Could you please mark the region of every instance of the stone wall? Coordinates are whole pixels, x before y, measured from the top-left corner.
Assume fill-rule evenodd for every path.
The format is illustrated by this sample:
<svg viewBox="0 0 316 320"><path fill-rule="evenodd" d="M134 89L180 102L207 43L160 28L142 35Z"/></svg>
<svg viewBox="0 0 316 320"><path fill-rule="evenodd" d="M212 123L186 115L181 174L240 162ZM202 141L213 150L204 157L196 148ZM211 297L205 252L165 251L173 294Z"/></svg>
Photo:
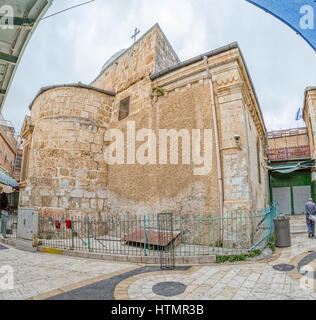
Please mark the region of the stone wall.
<svg viewBox="0 0 316 320"><path fill-rule="evenodd" d="M158 70L169 67L179 62L179 60L159 26L160 25L156 25L145 34L140 39L111 65L93 82L92 86L105 90L114 90L116 94L113 108L114 110L111 122L112 127L123 127L118 123L119 107L121 101L130 96L130 106L129 114L132 115L136 114L142 110L147 108L151 108L152 83L149 77Z"/></svg>
<svg viewBox="0 0 316 320"><path fill-rule="evenodd" d="M80 215L109 213L114 214L146 214L170 211L179 214L199 213L204 214L219 213L219 198L216 153L210 90L206 69L202 60L186 66L151 81L150 76L153 72L174 64L178 59L158 26L155 26L101 74L93 84L96 88L116 91L115 97L90 89L69 87L50 89L40 94L32 105L31 118L34 128L23 135L30 146L28 178L21 185L20 207L33 207L46 215ZM262 141L266 133L259 107L240 52L236 48L208 58L214 83L224 190L224 211L240 209L262 209L266 204L266 172L264 168L263 145L260 150L260 167L262 175L262 183L258 185L258 165L256 149L257 140ZM124 165L106 165L104 153L110 142L105 138L112 128L124 131L126 143L127 127L135 122L135 130L151 128L157 138L160 129L189 130L192 145L192 130L200 129L202 134L200 148L204 148L204 130L212 131L210 169L205 175L197 175L194 170L201 166L192 163L192 155L189 164L182 162L182 151L180 138L178 153L179 165L171 165L169 156L166 164L158 163L160 144L156 148L156 163L128 164L126 153ZM118 122L120 101L130 96L129 117ZM237 133L240 137L240 149L234 138ZM145 141L140 141L136 143L136 151Z"/></svg>
<svg viewBox="0 0 316 320"><path fill-rule="evenodd" d="M259 137L261 141L265 135L265 130L259 108L255 99L252 86L237 48L228 52L208 58L208 63L211 69L215 91L219 138L224 193L224 207L225 211L235 210L240 208L255 209L263 208L267 203L267 172L264 166L264 154L262 146L260 154L260 162L262 177L262 185L256 184L258 177L258 172L256 148L256 138L251 140L250 136ZM167 92L176 90L180 94L183 88L205 85L209 88L209 84L203 60L170 73L155 81L154 86L163 87ZM217 171L215 170L212 176L212 186L217 185ZM236 144L235 135L240 136L240 150ZM214 117L208 116L208 122L212 123ZM218 212L218 207L214 206L213 210ZM211 110L210 100L207 107ZM193 104L192 110L199 105ZM250 124L252 132L248 133ZM215 198L219 199L218 193Z"/></svg>
<svg viewBox="0 0 316 320"><path fill-rule="evenodd" d="M159 164L159 150L160 146L157 142L156 154L157 165L146 164L142 165L137 163L133 165L117 165L109 166L109 208L116 213L122 213L127 212L136 214L155 213L170 211L177 214L184 213L210 212L211 210L218 211L217 183L213 183L213 177L216 171L215 147L213 147L211 170L206 176L194 176L195 165L191 164L187 165L182 162L182 142L180 138L178 153L179 165L171 165L169 156L167 165ZM127 121L136 123L136 131L143 128L152 129L156 137L159 137L158 129L175 129L179 131L183 129L189 129L191 139L191 129L202 129L201 148L204 149L203 138L203 129L212 129L211 112L209 107L210 95L207 83L202 85L185 89L178 92L172 92L159 98L153 105L151 109L142 110L142 112L131 116L119 126L126 134ZM136 151L141 144L139 141L136 145Z"/></svg>
<svg viewBox="0 0 316 320"><path fill-rule="evenodd" d="M316 87L311 87L306 89L305 93L305 97L303 115L305 121L307 126L308 133L310 146L311 148L311 154L313 159L316 159L316 146L315 142L316 132ZM314 167L311 171L312 171L312 196L315 203L316 201L316 171Z"/></svg>
<svg viewBox="0 0 316 320"><path fill-rule="evenodd" d="M251 193L251 198L252 206L248 207L248 209L266 208L269 204L269 182L268 173L266 168L265 153L264 149L265 147L264 143L265 139L259 135L255 128L254 122L247 109L246 117L250 120L247 122L248 138L249 172L248 175ZM258 160L258 151L259 153L259 163Z"/></svg>
<svg viewBox="0 0 316 320"><path fill-rule="evenodd" d="M210 65L216 65L213 70L216 91L222 164L224 183L225 210L235 210L240 208L255 209L260 209L266 206L268 197L267 172L264 166L264 145L261 146L259 157L262 182L258 184L257 137L262 141L265 131L259 110L254 99L251 86L242 69L239 53L235 50L209 59ZM210 174L203 176L193 176L193 165L185 165L173 166L169 164L160 166L125 165L109 167L109 209L119 213L126 212L140 214L151 212L171 211L176 213L213 212L219 213L219 200L214 140L213 136L213 149L212 168ZM111 128L119 128L125 131L128 121L135 121L137 129L148 128L153 130L157 134L158 129L213 129L213 123L211 111L209 83L207 79L204 65L202 61L167 74L154 81L152 89L163 88L164 95L147 100L146 108L135 112L127 119L120 122L111 122ZM241 151L236 146L234 134L239 134L241 139Z"/></svg>
<svg viewBox="0 0 316 320"><path fill-rule="evenodd" d="M303 114L304 114L304 119L306 123L309 135L309 140L311 148L312 156L313 159L316 159L316 147L315 143L316 129L316 88L312 87L314 88L307 88L305 94L305 102Z"/></svg>
<svg viewBox="0 0 316 320"><path fill-rule="evenodd" d="M180 61L178 57L171 46L169 42L161 30L157 30L156 35L156 43L155 64L155 68L154 72L156 73L166 69L169 67L174 65L180 62Z"/></svg>
<svg viewBox="0 0 316 320"><path fill-rule="evenodd" d="M20 206L36 208L46 215L94 214L102 212L106 203L106 195L105 191L107 180L107 167L104 160L103 149L104 136L111 118L113 98L97 91L79 88L66 88L50 89L40 95L33 104L31 112L31 119L34 124L33 134L28 137L31 147L29 159L27 180L21 186Z"/></svg>

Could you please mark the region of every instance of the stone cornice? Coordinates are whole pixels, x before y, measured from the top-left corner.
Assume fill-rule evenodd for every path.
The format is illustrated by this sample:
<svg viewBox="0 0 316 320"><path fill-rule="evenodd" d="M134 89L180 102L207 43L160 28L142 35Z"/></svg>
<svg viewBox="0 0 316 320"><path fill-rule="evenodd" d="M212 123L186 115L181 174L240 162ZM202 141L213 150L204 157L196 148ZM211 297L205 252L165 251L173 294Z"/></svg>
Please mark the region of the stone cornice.
<svg viewBox="0 0 316 320"><path fill-rule="evenodd" d="M316 87L307 87L305 91L304 98L303 111L302 109L303 117L304 121L306 122L306 117L305 119L306 113L309 109L308 101L308 97L310 97L316 99Z"/></svg>
<svg viewBox="0 0 316 320"><path fill-rule="evenodd" d="M73 88L90 90L96 92L101 93L108 96L113 97L115 97L116 93L111 91L105 90L88 85L86 85L80 82L72 84L66 84L50 86L44 87L40 89L40 90L33 100L29 107L29 109L31 112L33 105L37 99L39 97L44 93L51 90L58 89L62 89Z"/></svg>
<svg viewBox="0 0 316 320"><path fill-rule="evenodd" d="M169 85L179 81L196 75L198 79L207 78L207 74L203 60L197 62L176 70L160 77L154 80L152 84L153 89L160 87L165 87ZM223 66L235 61L238 53L237 48L230 51L223 53L217 56L209 58L208 61L211 71L213 76L224 71L220 70L219 72L216 68Z"/></svg>
<svg viewBox="0 0 316 320"><path fill-rule="evenodd" d="M21 136L24 140L29 134L33 132L34 128L34 126L30 117L28 116L26 116L24 122L22 126L21 135Z"/></svg>

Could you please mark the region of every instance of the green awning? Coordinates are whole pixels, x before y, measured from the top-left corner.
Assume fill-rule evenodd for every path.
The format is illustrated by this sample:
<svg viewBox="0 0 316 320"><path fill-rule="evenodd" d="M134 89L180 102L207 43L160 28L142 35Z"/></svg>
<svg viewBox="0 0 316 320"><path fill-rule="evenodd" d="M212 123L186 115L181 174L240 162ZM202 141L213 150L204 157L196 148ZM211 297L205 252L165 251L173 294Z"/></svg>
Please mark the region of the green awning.
<svg viewBox="0 0 316 320"><path fill-rule="evenodd" d="M308 169L316 167L315 166L315 160L312 160L308 161L293 163L278 165L269 165L268 164L267 169L273 172L276 172L285 174L294 172L300 170Z"/></svg>

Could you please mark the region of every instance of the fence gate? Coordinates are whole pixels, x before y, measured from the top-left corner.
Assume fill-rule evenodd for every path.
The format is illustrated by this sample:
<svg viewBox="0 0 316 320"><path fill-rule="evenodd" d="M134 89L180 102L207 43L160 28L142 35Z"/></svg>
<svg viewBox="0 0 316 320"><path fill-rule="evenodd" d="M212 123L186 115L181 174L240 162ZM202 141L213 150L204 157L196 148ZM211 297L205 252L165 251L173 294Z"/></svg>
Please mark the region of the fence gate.
<svg viewBox="0 0 316 320"><path fill-rule="evenodd" d="M8 212L4 211L2 211L1 220L1 232L4 237L6 237L7 233L7 229L8 217Z"/></svg>
<svg viewBox="0 0 316 320"><path fill-rule="evenodd" d="M173 225L173 213L163 213L158 215L158 227L159 233L158 231L159 242L160 264L162 270L169 270L175 268L175 243Z"/></svg>

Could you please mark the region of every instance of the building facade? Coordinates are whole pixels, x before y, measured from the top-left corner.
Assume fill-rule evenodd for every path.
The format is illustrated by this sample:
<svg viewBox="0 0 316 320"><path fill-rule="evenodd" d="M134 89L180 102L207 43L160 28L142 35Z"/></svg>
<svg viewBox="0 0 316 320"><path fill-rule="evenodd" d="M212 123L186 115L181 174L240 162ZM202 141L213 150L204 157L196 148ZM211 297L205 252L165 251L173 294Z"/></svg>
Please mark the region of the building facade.
<svg viewBox="0 0 316 320"><path fill-rule="evenodd" d="M316 116L315 118L316 110L316 87L308 87L305 91L305 96L303 113L303 117L306 124L308 130L311 153L312 159L316 160L316 149L315 145L316 129ZM312 170L311 184L312 182L312 196L314 201L316 202L316 170L314 167Z"/></svg>
<svg viewBox="0 0 316 320"><path fill-rule="evenodd" d="M311 196L312 188L311 178L314 165L312 158L310 143L310 135L307 128L300 128L276 131L268 133L268 161L267 165L269 170L270 186L270 194L271 202L279 202L280 213L285 214L300 214L304 213L306 203Z"/></svg>
<svg viewBox="0 0 316 320"><path fill-rule="evenodd" d="M2 115L0 115L0 193L6 193L8 200L8 206L16 208L18 205L18 184L20 173L17 166L18 153L22 151L14 128L9 121L3 119Z"/></svg>
<svg viewBox="0 0 316 320"><path fill-rule="evenodd" d="M158 213L168 211L176 214L203 213L224 213L231 210L242 209L254 210L266 207L269 201L269 184L267 171L265 167L266 129L251 79L239 47L235 43L183 62L177 56L159 26L155 25L129 49L118 52L106 63L101 72L91 85L78 84L44 87L35 98L30 107L31 115L25 119L22 130L24 145L22 166L20 206L38 209L43 215L136 214ZM120 139L123 148L113 142Z"/></svg>

